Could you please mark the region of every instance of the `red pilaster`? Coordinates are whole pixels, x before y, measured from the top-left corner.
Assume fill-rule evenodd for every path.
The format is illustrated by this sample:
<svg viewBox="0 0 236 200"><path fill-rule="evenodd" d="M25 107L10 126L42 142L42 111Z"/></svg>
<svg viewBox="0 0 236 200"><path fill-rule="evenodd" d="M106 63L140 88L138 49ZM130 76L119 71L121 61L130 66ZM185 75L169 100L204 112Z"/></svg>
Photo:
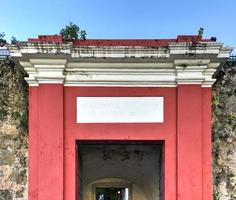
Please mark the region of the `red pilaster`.
<svg viewBox="0 0 236 200"><path fill-rule="evenodd" d="M202 91L202 154L203 158L202 162L203 168L203 196L203 200L212 200L212 193L213 195L212 186L212 152L211 123L211 88L203 88Z"/></svg>
<svg viewBox="0 0 236 200"><path fill-rule="evenodd" d="M41 84L38 89L39 90L38 103L39 108L38 113L38 120L39 124L38 128L39 140L38 171L39 177L38 181L39 193L39 200L63 200L63 136L63 123L64 125L63 116L63 84Z"/></svg>
<svg viewBox="0 0 236 200"><path fill-rule="evenodd" d="M28 197L29 195L29 200L38 200L38 87L29 87L29 190Z"/></svg>
<svg viewBox="0 0 236 200"><path fill-rule="evenodd" d="M202 90L201 85L178 85L177 100L177 192L178 200L202 200Z"/></svg>

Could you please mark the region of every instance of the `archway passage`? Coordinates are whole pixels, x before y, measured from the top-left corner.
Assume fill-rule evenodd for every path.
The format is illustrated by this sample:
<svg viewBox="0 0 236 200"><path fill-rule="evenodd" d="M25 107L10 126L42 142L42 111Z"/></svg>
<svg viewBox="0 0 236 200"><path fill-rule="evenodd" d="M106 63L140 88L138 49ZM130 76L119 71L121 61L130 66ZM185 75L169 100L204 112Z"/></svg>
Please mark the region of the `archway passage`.
<svg viewBox="0 0 236 200"><path fill-rule="evenodd" d="M117 142L115 143L85 143L79 144L78 152L79 158L78 160L79 164L79 196L81 200L160 200L162 192L161 190L162 180L162 145L157 143L151 144L140 142Z"/></svg>

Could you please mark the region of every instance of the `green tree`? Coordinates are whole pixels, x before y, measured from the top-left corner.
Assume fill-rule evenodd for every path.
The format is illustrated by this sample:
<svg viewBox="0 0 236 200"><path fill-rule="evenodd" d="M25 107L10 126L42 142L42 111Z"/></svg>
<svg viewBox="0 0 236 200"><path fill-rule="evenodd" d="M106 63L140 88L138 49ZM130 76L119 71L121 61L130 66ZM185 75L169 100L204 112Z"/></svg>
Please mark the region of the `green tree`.
<svg viewBox="0 0 236 200"><path fill-rule="evenodd" d="M86 39L86 36L87 34L85 30L81 30L80 33L80 38L84 40Z"/></svg>
<svg viewBox="0 0 236 200"><path fill-rule="evenodd" d="M204 28L202 27L200 27L198 31L198 36L201 36L202 37L204 32Z"/></svg>
<svg viewBox="0 0 236 200"><path fill-rule="evenodd" d="M7 41L3 38L5 37L5 33L3 32L1 33L0 34L0 45L8 44L7 43Z"/></svg>
<svg viewBox="0 0 236 200"><path fill-rule="evenodd" d="M15 45L16 44L20 42L15 38L17 37L12 36L11 40L11 44Z"/></svg>
<svg viewBox="0 0 236 200"><path fill-rule="evenodd" d="M70 22L68 26L67 24L64 28L61 29L60 33L63 37L66 40L70 41L74 39L86 39L86 36L87 34L85 30L81 30L79 26Z"/></svg>

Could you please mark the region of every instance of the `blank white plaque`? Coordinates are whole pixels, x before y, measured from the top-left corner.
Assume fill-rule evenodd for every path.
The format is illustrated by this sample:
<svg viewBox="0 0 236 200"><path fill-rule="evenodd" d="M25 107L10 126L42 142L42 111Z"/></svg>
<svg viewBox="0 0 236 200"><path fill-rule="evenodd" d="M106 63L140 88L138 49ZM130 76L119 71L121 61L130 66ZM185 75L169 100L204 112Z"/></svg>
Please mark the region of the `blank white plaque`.
<svg viewBox="0 0 236 200"><path fill-rule="evenodd" d="M159 123L163 123L164 117L164 97L77 97L77 123L152 123L156 122Z"/></svg>

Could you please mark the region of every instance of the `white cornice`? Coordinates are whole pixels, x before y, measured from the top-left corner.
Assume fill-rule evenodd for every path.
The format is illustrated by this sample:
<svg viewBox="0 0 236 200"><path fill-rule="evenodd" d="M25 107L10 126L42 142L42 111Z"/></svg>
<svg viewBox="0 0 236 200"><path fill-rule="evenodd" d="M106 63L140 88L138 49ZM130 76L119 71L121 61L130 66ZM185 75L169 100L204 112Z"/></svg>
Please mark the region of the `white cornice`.
<svg viewBox="0 0 236 200"><path fill-rule="evenodd" d="M164 87L175 87L179 84L199 84L203 87L211 87L215 80L212 76L220 64L226 61L229 56L232 49L224 47L222 43L208 42L199 42L198 44L184 43L170 43L167 47L115 46L101 46L73 47L72 43L62 44L49 43L43 44L35 44L27 43L19 47L14 46L10 46L11 56L19 61L29 75L26 79L30 86L35 86L46 83L59 83L68 86L128 86L143 87L147 86Z"/></svg>

